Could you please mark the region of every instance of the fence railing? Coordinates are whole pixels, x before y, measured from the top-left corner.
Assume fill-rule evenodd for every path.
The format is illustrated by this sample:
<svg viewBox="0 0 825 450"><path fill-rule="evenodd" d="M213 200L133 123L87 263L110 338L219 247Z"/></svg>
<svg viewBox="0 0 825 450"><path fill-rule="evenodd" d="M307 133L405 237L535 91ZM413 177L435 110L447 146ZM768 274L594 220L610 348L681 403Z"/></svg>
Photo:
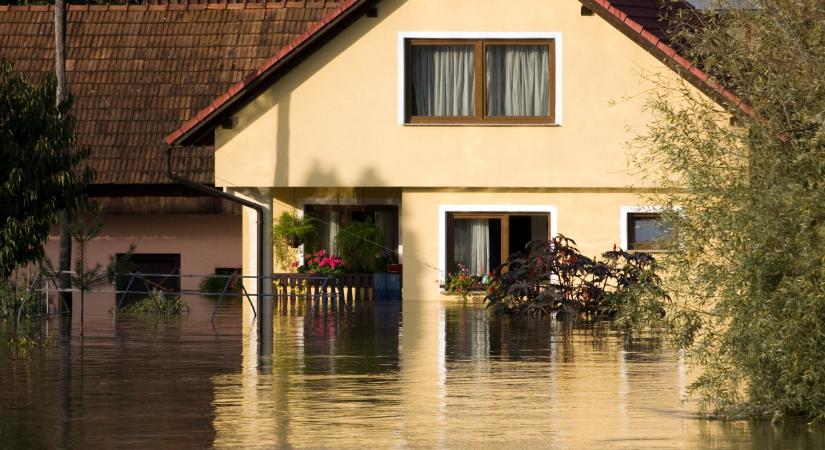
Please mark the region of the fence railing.
<svg viewBox="0 0 825 450"><path fill-rule="evenodd" d="M273 277L273 294L278 301L307 299L315 301L329 299L342 301L350 305L354 302L370 301L373 296L373 274L344 274L335 276L301 273L275 273Z"/></svg>

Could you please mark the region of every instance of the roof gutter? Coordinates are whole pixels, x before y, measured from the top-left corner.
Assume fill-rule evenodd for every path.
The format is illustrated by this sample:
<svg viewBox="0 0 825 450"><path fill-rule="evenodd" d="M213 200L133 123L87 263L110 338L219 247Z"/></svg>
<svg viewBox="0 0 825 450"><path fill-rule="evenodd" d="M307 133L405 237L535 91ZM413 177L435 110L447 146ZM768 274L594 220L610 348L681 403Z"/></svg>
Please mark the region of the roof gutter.
<svg viewBox="0 0 825 450"><path fill-rule="evenodd" d="M172 171L171 161L173 145L169 145L164 142L163 144L165 152L166 170L166 175L171 179L176 182L214 197L222 198L252 209L256 211L257 221L257 303L257 311L262 311L263 302L267 300L263 297L265 279L263 271L264 251L264 208L259 204L236 196L215 188L194 181L176 174Z"/></svg>

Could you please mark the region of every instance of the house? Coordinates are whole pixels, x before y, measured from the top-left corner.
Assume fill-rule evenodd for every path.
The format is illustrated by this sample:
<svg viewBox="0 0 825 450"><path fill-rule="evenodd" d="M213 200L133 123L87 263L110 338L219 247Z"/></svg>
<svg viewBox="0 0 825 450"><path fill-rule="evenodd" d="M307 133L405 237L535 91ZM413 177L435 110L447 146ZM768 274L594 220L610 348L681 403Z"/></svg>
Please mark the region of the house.
<svg viewBox="0 0 825 450"><path fill-rule="evenodd" d="M403 264L404 300L441 299L445 277L463 264L476 274L488 271L529 240L561 233L575 239L585 254L597 255L616 246L641 248L660 232L655 205L647 205L643 195L656 187L645 185L627 164L626 143L645 129L651 117L644 112L645 92L653 86L642 73L682 76L711 97L736 104L738 100L681 57L669 43L658 0L473 0L345 0L337 8L165 138L171 146L215 145L215 185L261 204L266 210L266 224L286 209L320 218L323 234L358 215L380 215L388 230L386 239ZM253 213L244 215L244 269L251 274L257 269ZM264 254L264 273L271 272L271 254Z"/></svg>
<svg viewBox="0 0 825 450"><path fill-rule="evenodd" d="M74 98L77 144L91 147L92 153L88 163L96 175L87 193L105 208L104 228L96 240L89 244L89 263L107 263L110 255L126 251L131 243L137 246L134 262L143 273L160 272L204 275L241 266L241 215L237 204L215 198L172 181L166 174L162 139L169 130L179 126L317 22L335 10L322 2L219 2L193 0L180 2L151 1L140 5L68 5L67 66L69 89ZM0 58L10 59L16 68L34 80L54 72L54 37L53 12L49 6L0 6ZM198 183L211 186L216 184L212 145L190 147L172 160L175 172ZM179 286L175 278L168 279L174 287L197 289L200 278L183 278ZM55 227L47 247L48 257L57 262L57 231Z"/></svg>

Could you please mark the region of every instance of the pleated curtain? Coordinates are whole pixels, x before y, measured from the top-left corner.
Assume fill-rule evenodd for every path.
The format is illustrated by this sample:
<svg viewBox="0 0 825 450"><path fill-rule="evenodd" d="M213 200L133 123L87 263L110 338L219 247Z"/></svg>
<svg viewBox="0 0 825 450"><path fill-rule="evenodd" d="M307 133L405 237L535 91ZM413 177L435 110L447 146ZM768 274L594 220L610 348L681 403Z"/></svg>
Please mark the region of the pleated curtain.
<svg viewBox="0 0 825 450"><path fill-rule="evenodd" d="M549 85L549 48L545 45L487 45L486 50L486 76L487 116L517 116L528 117L549 115L550 98Z"/></svg>
<svg viewBox="0 0 825 450"><path fill-rule="evenodd" d="M412 78L415 106L415 114L422 116L470 116L474 114L475 104L475 96L474 47L466 45L423 45L413 47L413 56L414 60Z"/></svg>
<svg viewBox="0 0 825 450"><path fill-rule="evenodd" d="M484 275L490 271L490 229L488 219L458 219L453 221L453 242L454 240L453 252L454 260L465 265L471 275Z"/></svg>

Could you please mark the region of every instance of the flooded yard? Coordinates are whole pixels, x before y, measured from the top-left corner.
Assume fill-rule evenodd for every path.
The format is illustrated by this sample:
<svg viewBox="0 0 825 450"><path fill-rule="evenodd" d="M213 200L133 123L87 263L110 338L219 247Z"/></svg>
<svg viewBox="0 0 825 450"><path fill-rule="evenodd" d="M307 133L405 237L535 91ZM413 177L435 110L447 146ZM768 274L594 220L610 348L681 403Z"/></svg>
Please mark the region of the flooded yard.
<svg viewBox="0 0 825 450"><path fill-rule="evenodd" d="M276 310L271 355L259 356L255 325L238 300L221 305L214 325L210 322L213 300L192 298L192 312L174 321L123 317L113 326L105 299L88 308L84 336L80 337L77 319L69 342L14 358L6 345L0 346L0 448L404 448L627 448L797 449L825 447L825 433L797 421L783 424L703 421L695 418L695 402L685 401L686 387L693 375L674 352L653 336L627 343L606 324L594 325L531 318L491 317L479 306L433 302L388 303L361 306L351 314L340 312L327 314L290 308ZM56 335L57 323L48 324Z"/></svg>

